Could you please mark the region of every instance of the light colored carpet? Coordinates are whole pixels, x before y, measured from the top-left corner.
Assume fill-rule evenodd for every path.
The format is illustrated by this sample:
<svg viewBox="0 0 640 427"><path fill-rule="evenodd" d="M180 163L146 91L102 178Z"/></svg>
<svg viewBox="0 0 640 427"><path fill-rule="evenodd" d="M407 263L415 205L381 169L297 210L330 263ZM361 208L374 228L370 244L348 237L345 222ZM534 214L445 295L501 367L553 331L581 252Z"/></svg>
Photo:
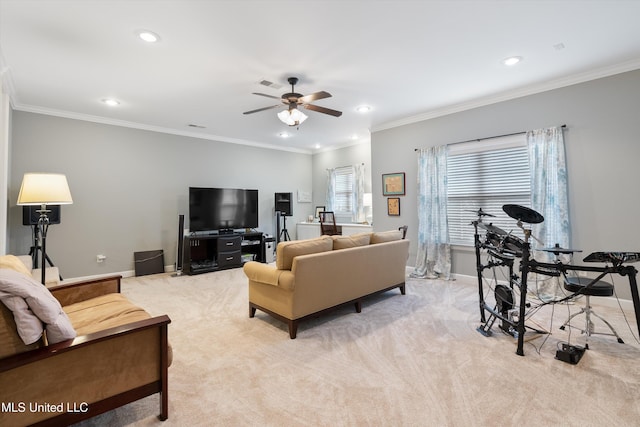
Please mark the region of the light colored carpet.
<svg viewBox="0 0 640 427"><path fill-rule="evenodd" d="M174 350L174 361L169 370L169 419L163 423L157 420L159 402L157 394L82 423L83 426L123 425L152 426L479 426L497 425L636 426L640 424L640 347L630 332L637 333L632 311L626 314L633 327L629 328L619 308L597 308L616 328L627 344L618 344L614 337L591 336L589 349L577 366L554 360L557 343L567 340L567 333L558 329L570 310L577 310L583 304L546 306L532 320L553 333L549 335L528 334L524 357L515 355L516 340L493 327L494 335L488 338L475 331L479 323L477 286L473 283L407 279L407 295L403 296L396 290L365 300L360 315L349 306L300 324L297 340L290 340L285 325L259 311L254 319L248 318L247 285L241 268L196 276L172 277L168 274L124 279L123 293L153 314L168 314L172 320L168 334ZM570 342L582 345L585 337L574 331Z"/></svg>

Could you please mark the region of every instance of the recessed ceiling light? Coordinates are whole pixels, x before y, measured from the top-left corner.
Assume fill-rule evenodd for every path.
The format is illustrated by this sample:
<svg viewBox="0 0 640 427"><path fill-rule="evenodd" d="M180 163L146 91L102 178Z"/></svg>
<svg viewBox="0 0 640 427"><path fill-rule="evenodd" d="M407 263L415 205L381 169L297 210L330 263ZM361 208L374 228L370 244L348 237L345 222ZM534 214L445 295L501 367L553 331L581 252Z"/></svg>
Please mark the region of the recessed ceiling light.
<svg viewBox="0 0 640 427"><path fill-rule="evenodd" d="M367 105L361 105L356 108L356 111L360 113L365 113L370 111L371 109L371 107Z"/></svg>
<svg viewBox="0 0 640 427"><path fill-rule="evenodd" d="M138 30L136 33L140 39L141 39L146 42L150 43L154 43L160 40L160 37L155 33L151 31L147 30Z"/></svg>
<svg viewBox="0 0 640 427"><path fill-rule="evenodd" d="M108 99L102 99L102 102L109 106L116 106L120 105L120 102L116 100L111 98L106 98Z"/></svg>
<svg viewBox="0 0 640 427"><path fill-rule="evenodd" d="M523 58L519 56L512 56L514 57L509 57L505 59L502 61L504 65L511 66L515 65L522 61Z"/></svg>
<svg viewBox="0 0 640 427"><path fill-rule="evenodd" d="M316 149L320 149L321 147L321 145L319 144L315 144L314 147Z"/></svg>
<svg viewBox="0 0 640 427"><path fill-rule="evenodd" d="M354 134L350 136L351 141L352 140L356 140L358 139L358 135Z"/></svg>
<svg viewBox="0 0 640 427"><path fill-rule="evenodd" d="M279 136L282 138L288 138L290 135L286 132L282 132L278 134L280 135Z"/></svg>

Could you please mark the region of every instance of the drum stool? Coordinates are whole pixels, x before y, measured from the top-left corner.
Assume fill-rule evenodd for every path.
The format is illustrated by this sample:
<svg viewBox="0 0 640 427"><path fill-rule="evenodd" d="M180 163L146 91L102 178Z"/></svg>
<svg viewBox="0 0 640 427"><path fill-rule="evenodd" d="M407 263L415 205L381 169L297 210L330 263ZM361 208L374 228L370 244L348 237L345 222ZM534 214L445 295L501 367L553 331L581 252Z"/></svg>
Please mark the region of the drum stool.
<svg viewBox="0 0 640 427"><path fill-rule="evenodd" d="M618 343L624 343L610 323L599 315L591 308L590 301L590 296L599 296L606 297L614 295L614 288L612 284L602 281L597 281L591 284L594 280L586 277L565 277L564 288L568 291L575 293L579 295L584 295L586 300L585 305L581 310L571 315L567 320L560 328L563 331L568 324L571 328L570 322L573 318L585 312L586 321L585 328L580 332L586 334L588 341L588 337L595 334L616 336ZM608 333L594 332L594 325L591 319L591 314L604 322L613 333ZM588 342L585 346L588 350Z"/></svg>

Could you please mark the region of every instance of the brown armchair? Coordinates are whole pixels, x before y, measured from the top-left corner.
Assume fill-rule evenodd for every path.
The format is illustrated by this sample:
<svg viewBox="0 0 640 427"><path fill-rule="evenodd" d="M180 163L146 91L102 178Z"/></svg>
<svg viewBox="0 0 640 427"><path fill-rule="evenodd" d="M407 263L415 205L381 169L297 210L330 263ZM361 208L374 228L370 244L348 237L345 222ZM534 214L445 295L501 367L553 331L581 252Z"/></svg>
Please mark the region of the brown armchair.
<svg viewBox="0 0 640 427"><path fill-rule="evenodd" d="M172 354L168 341L168 325L171 321L167 315L152 317L126 300L120 293L120 275L57 287L49 289L68 315L77 334L76 338L48 345L43 338L27 347L18 336L12 312L0 302L0 401L8 410L0 411L0 425L69 425L156 393L160 394L160 420L168 419L167 377ZM64 405L54 411L34 411L29 409L29 403L37 404ZM104 313L111 304L119 314ZM92 324L91 316L102 316ZM134 318L129 314L132 310L136 312ZM102 302L92 306L94 300Z"/></svg>
<svg viewBox="0 0 640 427"><path fill-rule="evenodd" d="M339 235L340 233L336 225L334 212L330 211L319 212L320 225L321 229L321 235Z"/></svg>

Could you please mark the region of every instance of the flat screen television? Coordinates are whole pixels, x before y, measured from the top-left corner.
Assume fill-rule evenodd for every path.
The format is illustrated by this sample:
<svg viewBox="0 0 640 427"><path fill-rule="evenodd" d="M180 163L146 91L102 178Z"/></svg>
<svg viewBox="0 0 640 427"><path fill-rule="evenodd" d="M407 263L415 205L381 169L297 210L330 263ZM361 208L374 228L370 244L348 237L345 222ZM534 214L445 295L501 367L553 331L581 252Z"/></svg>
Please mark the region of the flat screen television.
<svg viewBox="0 0 640 427"><path fill-rule="evenodd" d="M189 187L189 205L190 231L229 231L235 229L258 228L258 190L242 189Z"/></svg>

